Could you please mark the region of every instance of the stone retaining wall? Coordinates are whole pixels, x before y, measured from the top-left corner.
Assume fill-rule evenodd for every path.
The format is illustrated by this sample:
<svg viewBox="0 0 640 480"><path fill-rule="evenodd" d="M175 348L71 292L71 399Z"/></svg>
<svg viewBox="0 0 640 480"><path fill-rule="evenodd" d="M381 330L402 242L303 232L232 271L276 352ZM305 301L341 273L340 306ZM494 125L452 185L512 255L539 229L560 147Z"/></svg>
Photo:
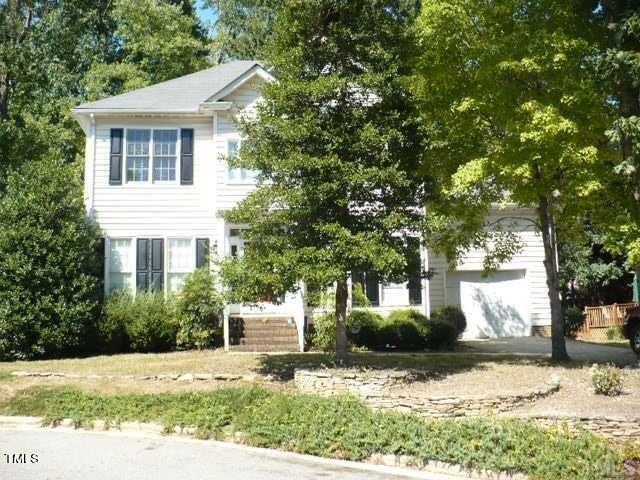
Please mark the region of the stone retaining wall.
<svg viewBox="0 0 640 480"><path fill-rule="evenodd" d="M183 382L206 381L222 381L226 382L235 381L239 381L254 382L258 380L267 381L273 380L272 376L244 375L221 373L194 373L172 374L143 375L139 376L133 375L84 375L55 372L31 372L17 371L10 374L15 377L27 377L75 379L92 380L125 380L148 381L174 381Z"/></svg>
<svg viewBox="0 0 640 480"><path fill-rule="evenodd" d="M489 414L496 414L507 417L533 420L545 426L566 425L572 432L584 429L612 438L623 440L640 440L640 418L606 417L582 417L555 415L514 415L508 412L519 406L551 394L559 389L559 383L549 384L529 392L517 395L502 395L491 397L463 396L451 396L429 397L401 393L393 390L416 379L418 374L412 372L392 371L365 372L333 370L296 370L294 377L295 386L302 392L327 396L349 393L358 396L368 405L374 408L417 413L428 418L467 417Z"/></svg>
<svg viewBox="0 0 640 480"><path fill-rule="evenodd" d="M519 417L533 420L545 426L566 425L570 430L575 432L584 429L608 437L621 440L640 440L640 418L606 417L582 417L555 415L536 416L529 416Z"/></svg>
<svg viewBox="0 0 640 480"><path fill-rule="evenodd" d="M502 395L490 397L466 396L440 396L428 397L396 392L395 388L405 385L419 377L419 373L407 371L379 371L373 372L314 370L295 370L294 383L301 392L328 396L348 393L356 395L371 407L376 408L418 413L428 417L449 417L476 416L482 414L495 414L507 412L523 404L548 395L559 389L559 384L550 384L526 393L511 395Z"/></svg>

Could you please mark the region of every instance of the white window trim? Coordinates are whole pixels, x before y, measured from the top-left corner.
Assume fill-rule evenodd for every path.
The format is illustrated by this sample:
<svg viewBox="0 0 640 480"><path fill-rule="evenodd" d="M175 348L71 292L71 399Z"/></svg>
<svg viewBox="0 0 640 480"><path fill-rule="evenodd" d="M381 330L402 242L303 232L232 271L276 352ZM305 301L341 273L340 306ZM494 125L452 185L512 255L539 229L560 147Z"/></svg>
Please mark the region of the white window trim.
<svg viewBox="0 0 640 480"><path fill-rule="evenodd" d="M147 235L142 235L138 234L129 236L125 235L121 235L110 237L105 237L104 246L104 257L105 261L104 276L104 293L107 297L110 293L110 252L112 240L130 240L130 264L129 266L132 277L130 294L134 297L137 293L137 240L140 238L152 238L163 239L164 247L163 284L163 293L166 295L170 294L168 282L169 268L169 241L174 239L181 240L189 240L191 244L191 255L190 268L182 272L171 272L174 273L191 273L196 270L196 243L198 238L207 238L211 241L210 237L206 234L200 235L175 235L169 236Z"/></svg>
<svg viewBox="0 0 640 480"><path fill-rule="evenodd" d="M131 289L130 293L135 296L136 290L136 285L137 281L136 274L136 252L135 248L136 244L136 237L118 236L115 237L109 237L105 238L104 246L105 250L104 254L105 258L104 279L104 285L105 295L109 295L111 293L110 288L111 264L110 266L111 258L111 242L114 240L130 240L129 265L129 272L132 276L131 281Z"/></svg>
<svg viewBox="0 0 640 480"><path fill-rule="evenodd" d="M189 274L196 270L196 238L205 238L203 237L179 236L171 236L169 237L165 237L165 243L164 288L165 295L171 293L169 286L169 275L174 274ZM188 240L190 244L189 250L190 252L189 266L179 270L170 270L169 247L170 240Z"/></svg>
<svg viewBox="0 0 640 480"><path fill-rule="evenodd" d="M237 150L240 151L242 144L242 138L234 136L226 139L225 146L225 155L224 159L226 163L225 170L225 183L228 185L255 185L257 182L256 178L244 178L232 179L230 175L231 170L237 170L240 174L240 178L242 175L242 171L252 171L252 170L240 167L231 168L228 162L230 155L230 150L229 146L231 142L237 142L238 145Z"/></svg>
<svg viewBox="0 0 640 480"><path fill-rule="evenodd" d="M190 186L188 185L181 185L180 181L181 175L180 167L181 161L181 128L174 126L136 126L138 125L124 128L123 154L122 169L123 186L159 185L160 186L173 185ZM153 180L153 176L154 160L155 156L153 151L154 145L153 135L155 130L175 130L177 135L176 148L176 175L175 180ZM130 130L150 130L149 155L149 172L147 181L127 180L127 166L128 160L127 147L128 135Z"/></svg>

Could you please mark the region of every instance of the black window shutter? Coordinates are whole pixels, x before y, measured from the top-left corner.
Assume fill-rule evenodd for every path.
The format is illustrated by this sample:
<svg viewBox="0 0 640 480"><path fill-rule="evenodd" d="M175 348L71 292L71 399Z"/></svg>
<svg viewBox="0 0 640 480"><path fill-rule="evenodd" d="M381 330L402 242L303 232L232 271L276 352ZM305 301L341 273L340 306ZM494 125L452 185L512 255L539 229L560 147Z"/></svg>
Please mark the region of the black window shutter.
<svg viewBox="0 0 640 480"><path fill-rule="evenodd" d="M137 239L136 270L136 285L138 291L146 291L149 287L149 257L150 251L149 247L150 239L141 239Z"/></svg>
<svg viewBox="0 0 640 480"><path fill-rule="evenodd" d="M158 292L163 290L164 270L163 272L164 260L164 239L152 239L151 242L150 276L151 280L150 285L150 289Z"/></svg>
<svg viewBox="0 0 640 480"><path fill-rule="evenodd" d="M122 185L122 168L123 146L123 128L115 128L111 130L110 162L109 185Z"/></svg>
<svg viewBox="0 0 640 480"><path fill-rule="evenodd" d="M209 238L200 238L196 240L196 268L209 267Z"/></svg>
<svg viewBox="0 0 640 480"><path fill-rule="evenodd" d="M193 151L194 129L181 129L181 152L180 167L181 185L193 185L193 174L194 170L193 159Z"/></svg>
<svg viewBox="0 0 640 480"><path fill-rule="evenodd" d="M164 243L163 239L138 239L137 242L136 276L137 290L142 291L150 290L157 291L162 291L164 278Z"/></svg>

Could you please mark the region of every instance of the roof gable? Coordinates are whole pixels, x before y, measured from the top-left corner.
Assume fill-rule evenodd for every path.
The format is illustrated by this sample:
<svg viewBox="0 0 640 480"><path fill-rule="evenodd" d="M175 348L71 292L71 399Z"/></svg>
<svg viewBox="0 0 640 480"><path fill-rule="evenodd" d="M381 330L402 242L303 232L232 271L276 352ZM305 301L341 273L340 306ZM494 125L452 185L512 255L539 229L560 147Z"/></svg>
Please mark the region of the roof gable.
<svg viewBox="0 0 640 480"><path fill-rule="evenodd" d="M233 61L191 74L119 95L80 105L73 110L77 113L198 113L202 104L211 105L256 75L266 78L273 78L258 61Z"/></svg>

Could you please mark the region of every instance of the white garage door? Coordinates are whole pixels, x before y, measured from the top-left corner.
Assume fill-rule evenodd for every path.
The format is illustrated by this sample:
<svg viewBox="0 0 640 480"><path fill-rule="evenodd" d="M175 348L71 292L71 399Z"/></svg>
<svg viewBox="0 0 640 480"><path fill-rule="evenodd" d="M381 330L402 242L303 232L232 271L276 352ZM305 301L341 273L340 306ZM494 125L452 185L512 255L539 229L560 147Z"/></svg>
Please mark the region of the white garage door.
<svg viewBox="0 0 640 480"><path fill-rule="evenodd" d="M462 338L489 338L515 336L527 336L531 334L531 328L528 310L529 299L527 283L524 270L496 272L487 277L483 277L481 272L452 272L447 274L447 303L459 306L465 314L467 321L467 328Z"/></svg>

